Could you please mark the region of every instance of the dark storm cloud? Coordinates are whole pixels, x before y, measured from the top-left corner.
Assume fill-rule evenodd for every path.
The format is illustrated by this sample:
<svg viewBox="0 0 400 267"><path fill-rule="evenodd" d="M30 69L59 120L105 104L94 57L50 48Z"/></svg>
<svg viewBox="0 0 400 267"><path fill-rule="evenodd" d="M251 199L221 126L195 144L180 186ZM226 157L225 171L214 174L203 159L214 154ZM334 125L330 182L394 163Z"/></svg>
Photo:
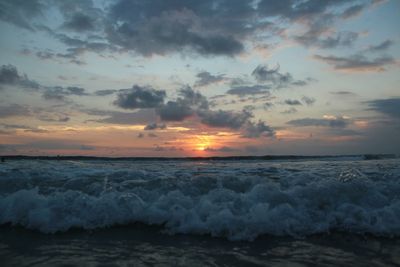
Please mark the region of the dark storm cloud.
<svg viewBox="0 0 400 267"><path fill-rule="evenodd" d="M124 109L133 109L148 108L152 108L159 107L163 103L167 93L163 90L157 90L149 86L144 86L134 85L131 89L119 92L116 99L113 104Z"/></svg>
<svg viewBox="0 0 400 267"><path fill-rule="evenodd" d="M155 130L159 129L161 130L166 129L166 125L164 124L151 123L147 125L144 128L144 130Z"/></svg>
<svg viewBox="0 0 400 267"><path fill-rule="evenodd" d="M268 90L271 88L269 86L261 85L256 85L248 86L244 85L242 86L235 86L230 89L226 92L228 94L241 96L259 94L269 94Z"/></svg>
<svg viewBox="0 0 400 267"><path fill-rule="evenodd" d="M400 98L390 98L388 99L378 99L366 102L370 107L370 109L387 115L396 119L400 119Z"/></svg>
<svg viewBox="0 0 400 267"><path fill-rule="evenodd" d="M198 87L205 86L222 81L225 79L223 74L217 75L213 75L206 71L202 71L204 72L201 72L196 75L197 79L194 85Z"/></svg>
<svg viewBox="0 0 400 267"><path fill-rule="evenodd" d="M377 45L368 46L370 47L367 50L371 52L380 52L385 51L390 48L390 47L394 45L394 41L387 39L389 40L384 41L381 43Z"/></svg>
<svg viewBox="0 0 400 267"><path fill-rule="evenodd" d="M11 85L24 87L29 88L38 89L40 85L36 82L32 80L30 80L26 74L19 74L19 73L16 67L10 64L6 65L2 65L0 68L0 90L2 85Z"/></svg>
<svg viewBox="0 0 400 267"><path fill-rule="evenodd" d="M338 116L340 117L330 118L317 119L315 118L307 118L292 120L287 122L287 124L294 126L300 127L315 126L327 127L336 128L344 128L351 124L351 120L347 119L342 116Z"/></svg>
<svg viewBox="0 0 400 267"><path fill-rule="evenodd" d="M346 57L328 56L315 55L314 58L327 63L337 70L352 71L386 71L385 67L390 65L395 64L395 60L391 57L379 57L371 60L362 55L357 54Z"/></svg>
<svg viewBox="0 0 400 267"><path fill-rule="evenodd" d="M293 106L299 105L303 105L302 104L299 100L296 100L288 99L284 101L285 104Z"/></svg>

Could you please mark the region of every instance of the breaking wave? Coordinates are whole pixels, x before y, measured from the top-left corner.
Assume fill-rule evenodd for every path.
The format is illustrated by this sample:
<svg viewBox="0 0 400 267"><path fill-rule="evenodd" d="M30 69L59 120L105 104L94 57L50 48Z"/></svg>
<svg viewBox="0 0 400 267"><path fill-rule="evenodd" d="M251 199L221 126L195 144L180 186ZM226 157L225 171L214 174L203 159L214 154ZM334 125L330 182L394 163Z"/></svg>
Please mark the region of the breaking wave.
<svg viewBox="0 0 400 267"><path fill-rule="evenodd" d="M233 162L190 162L69 161L15 161L0 165L0 224L19 225L46 233L53 233L73 228L94 229L123 224L140 223L163 226L168 233L206 234L225 237L231 240L252 240L261 235L293 236L298 237L332 231L337 231L394 237L400 235L400 165L398 159L376 161L325 161L275 162L255 161Z"/></svg>

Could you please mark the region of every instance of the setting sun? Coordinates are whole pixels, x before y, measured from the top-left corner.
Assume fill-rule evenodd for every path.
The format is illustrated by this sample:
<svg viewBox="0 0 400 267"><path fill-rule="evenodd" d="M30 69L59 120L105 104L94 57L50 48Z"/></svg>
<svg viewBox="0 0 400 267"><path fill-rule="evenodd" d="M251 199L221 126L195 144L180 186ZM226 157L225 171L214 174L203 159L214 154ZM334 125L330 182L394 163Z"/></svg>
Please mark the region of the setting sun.
<svg viewBox="0 0 400 267"><path fill-rule="evenodd" d="M209 135L202 135L200 136L196 136L196 141L195 150L202 151L203 151L212 146L215 145L214 142L214 137Z"/></svg>

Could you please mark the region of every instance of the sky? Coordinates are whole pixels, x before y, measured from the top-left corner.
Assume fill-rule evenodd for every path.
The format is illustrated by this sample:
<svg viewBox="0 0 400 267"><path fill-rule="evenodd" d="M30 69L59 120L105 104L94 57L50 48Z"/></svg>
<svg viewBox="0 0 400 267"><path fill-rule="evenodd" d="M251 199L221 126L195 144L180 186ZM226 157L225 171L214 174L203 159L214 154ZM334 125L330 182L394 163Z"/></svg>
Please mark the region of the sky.
<svg viewBox="0 0 400 267"><path fill-rule="evenodd" d="M0 0L0 155L77 155L118 157L123 156L157 156L186 157L248 155L326 155L380 153L400 153L400 0L378 0L185 0Z"/></svg>

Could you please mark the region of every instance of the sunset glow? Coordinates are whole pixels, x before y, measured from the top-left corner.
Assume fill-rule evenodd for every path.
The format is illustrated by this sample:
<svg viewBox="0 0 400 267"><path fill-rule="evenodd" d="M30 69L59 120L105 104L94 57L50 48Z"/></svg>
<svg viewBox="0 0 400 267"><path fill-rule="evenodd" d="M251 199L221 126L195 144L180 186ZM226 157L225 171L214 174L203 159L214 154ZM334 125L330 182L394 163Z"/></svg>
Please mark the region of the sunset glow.
<svg viewBox="0 0 400 267"><path fill-rule="evenodd" d="M384 153L397 153L399 149L400 94L398 84L400 49L399 15L400 3L394 0L383 1L361 0L337 1L218 1L141 1L137 0L71 1L38 0L26 1L5 1L0 8L1 49L0 80L0 154L122 156L156 156L169 157L286 154L323 154L327 153L350 154L375 152Z"/></svg>

